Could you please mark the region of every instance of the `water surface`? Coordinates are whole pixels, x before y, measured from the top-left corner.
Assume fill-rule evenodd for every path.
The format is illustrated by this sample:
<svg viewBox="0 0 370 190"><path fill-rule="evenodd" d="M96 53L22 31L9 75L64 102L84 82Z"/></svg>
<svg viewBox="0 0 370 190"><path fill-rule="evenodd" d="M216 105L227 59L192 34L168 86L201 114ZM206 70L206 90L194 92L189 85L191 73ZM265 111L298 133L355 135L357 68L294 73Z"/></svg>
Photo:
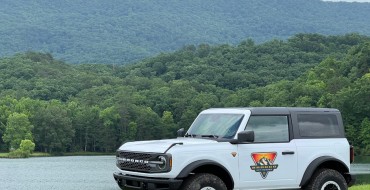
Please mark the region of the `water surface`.
<svg viewBox="0 0 370 190"><path fill-rule="evenodd" d="M9 190L72 190L77 189L102 190L117 190L119 189L114 180L112 174L115 170L115 156L72 156L70 157L49 157L39 158L17 159L0 159L0 189Z"/></svg>

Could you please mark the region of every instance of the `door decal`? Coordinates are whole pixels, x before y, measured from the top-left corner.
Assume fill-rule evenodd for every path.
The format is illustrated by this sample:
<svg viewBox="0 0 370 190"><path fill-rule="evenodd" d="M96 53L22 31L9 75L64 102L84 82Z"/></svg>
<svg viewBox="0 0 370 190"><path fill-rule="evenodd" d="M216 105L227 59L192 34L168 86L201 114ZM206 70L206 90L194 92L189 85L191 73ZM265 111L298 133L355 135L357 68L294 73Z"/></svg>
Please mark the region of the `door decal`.
<svg viewBox="0 0 370 190"><path fill-rule="evenodd" d="M264 180L267 177L268 173L278 168L278 164L274 164L275 158L277 157L277 153L275 152L260 152L258 153L252 153L251 156L253 160L256 165L250 166L250 168L256 172L259 172L261 175Z"/></svg>

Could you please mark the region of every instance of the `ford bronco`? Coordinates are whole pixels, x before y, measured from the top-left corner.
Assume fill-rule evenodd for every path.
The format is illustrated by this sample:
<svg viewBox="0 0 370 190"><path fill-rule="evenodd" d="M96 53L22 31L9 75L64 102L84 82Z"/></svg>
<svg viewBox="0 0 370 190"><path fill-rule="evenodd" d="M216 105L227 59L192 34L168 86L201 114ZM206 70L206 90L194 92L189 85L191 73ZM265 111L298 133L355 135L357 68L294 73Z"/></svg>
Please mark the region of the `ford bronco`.
<svg viewBox="0 0 370 190"><path fill-rule="evenodd" d="M120 188L125 190L134 189L150 190L152 189L173 190L177 189L186 190L276 189L345 190L354 183L355 179L350 173L350 164L354 158L353 149L345 137L344 129L340 112L336 109L320 108L282 108L263 107L259 108L221 108L204 110L197 117L186 133L182 129L178 131L177 139L130 142L125 143L117 150L116 163L118 170L113 175Z"/></svg>

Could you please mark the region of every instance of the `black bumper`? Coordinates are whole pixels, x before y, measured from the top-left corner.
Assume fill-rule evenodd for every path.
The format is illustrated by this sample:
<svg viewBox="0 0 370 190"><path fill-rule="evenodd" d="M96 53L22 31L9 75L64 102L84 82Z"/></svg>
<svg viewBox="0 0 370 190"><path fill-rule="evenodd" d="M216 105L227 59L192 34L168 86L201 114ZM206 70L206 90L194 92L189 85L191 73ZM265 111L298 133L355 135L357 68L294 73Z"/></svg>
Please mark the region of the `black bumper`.
<svg viewBox="0 0 370 190"><path fill-rule="evenodd" d="M153 178L140 177L136 176L124 175L121 173L115 172L113 175L117 183L120 187L121 189L128 190L175 190L179 189L183 181L184 180L177 179L173 179Z"/></svg>

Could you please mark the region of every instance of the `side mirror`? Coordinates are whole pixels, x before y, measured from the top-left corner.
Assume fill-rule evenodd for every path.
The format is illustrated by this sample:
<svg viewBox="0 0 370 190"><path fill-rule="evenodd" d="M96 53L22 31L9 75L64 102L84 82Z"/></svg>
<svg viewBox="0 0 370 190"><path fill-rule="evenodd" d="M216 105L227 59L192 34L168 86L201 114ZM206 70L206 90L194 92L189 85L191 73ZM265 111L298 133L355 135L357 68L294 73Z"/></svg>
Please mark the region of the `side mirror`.
<svg viewBox="0 0 370 190"><path fill-rule="evenodd" d="M185 135L185 131L184 128L182 128L178 130L177 133L177 137L183 137Z"/></svg>
<svg viewBox="0 0 370 190"><path fill-rule="evenodd" d="M254 131L241 131L243 132L239 132L237 135L237 142L240 143L249 143L254 142Z"/></svg>

